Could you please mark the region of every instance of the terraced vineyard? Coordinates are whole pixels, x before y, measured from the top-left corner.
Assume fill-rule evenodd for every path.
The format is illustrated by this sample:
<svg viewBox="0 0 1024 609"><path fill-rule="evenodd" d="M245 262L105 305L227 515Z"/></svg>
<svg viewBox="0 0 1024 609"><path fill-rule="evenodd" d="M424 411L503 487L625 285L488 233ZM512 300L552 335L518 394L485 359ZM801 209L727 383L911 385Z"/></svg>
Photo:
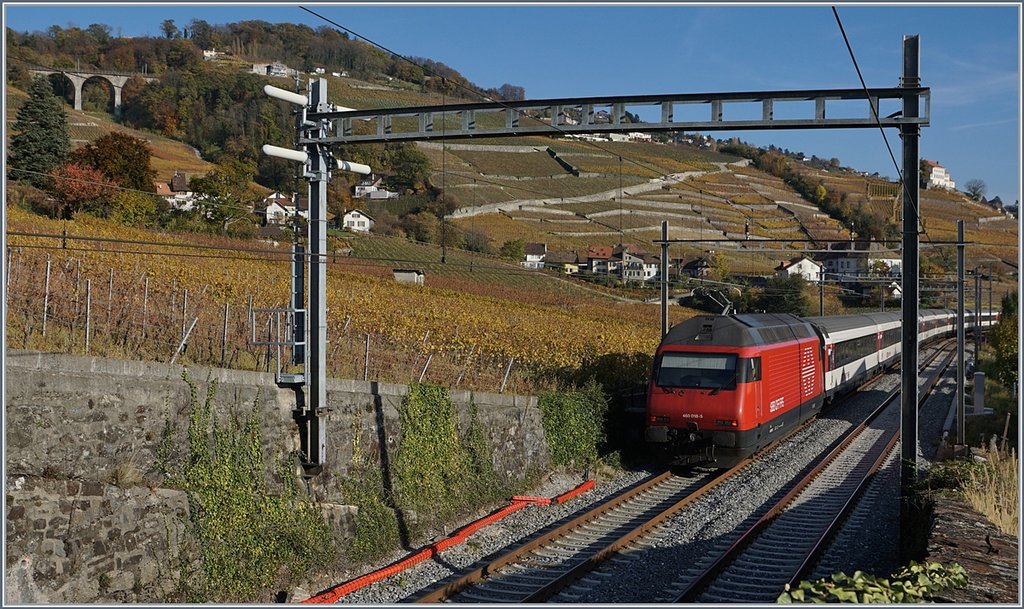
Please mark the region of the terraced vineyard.
<svg viewBox="0 0 1024 609"><path fill-rule="evenodd" d="M652 353L658 337L658 306L620 303L601 291L495 259L452 250L442 265L438 248L388 238L352 237L353 256L330 259L328 289L331 374L372 377L401 382L414 380L432 355L430 379L454 384L469 369L463 385L494 390L510 360L516 363L510 390L534 391L542 381L538 375L608 353ZM70 247L60 248L63 223L39 217L16 208L8 208L8 243L11 248L8 331L12 346L167 361L181 337L186 320L197 320L179 361L264 370L271 363L263 349L251 344L247 308L281 307L288 299L289 271L286 248L196 235L182 237L141 229L129 229L84 216L67 223ZM54 270L54 289L50 297L49 334L43 334L41 302L47 256ZM428 278L424 287L397 284L391 276L391 268L423 268ZM372 342L373 363L369 372L362 369L365 337ZM672 307L673 323L683 320L694 312ZM23 237L9 232L44 233L55 237ZM139 333L148 323L149 337L143 342ZM118 240L113 242L79 240L84 237ZM228 341L226 354L220 351L221 339ZM85 337L92 321L91 342Z"/></svg>

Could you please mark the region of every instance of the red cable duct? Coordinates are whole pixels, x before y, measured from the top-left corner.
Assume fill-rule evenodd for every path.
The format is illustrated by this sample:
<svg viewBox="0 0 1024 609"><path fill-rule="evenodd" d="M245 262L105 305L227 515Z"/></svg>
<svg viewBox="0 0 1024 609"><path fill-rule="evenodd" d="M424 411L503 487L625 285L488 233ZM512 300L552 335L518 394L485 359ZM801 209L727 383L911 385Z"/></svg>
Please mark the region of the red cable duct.
<svg viewBox="0 0 1024 609"><path fill-rule="evenodd" d="M302 601L302 603L332 603L344 596L367 585L398 573L449 548L459 544L482 527L489 525L528 505L558 505L594 487L594 480L588 480L574 489L553 498L530 496L514 496L510 499L511 503L503 508L460 529L444 540L431 544L412 554L388 566L343 583Z"/></svg>

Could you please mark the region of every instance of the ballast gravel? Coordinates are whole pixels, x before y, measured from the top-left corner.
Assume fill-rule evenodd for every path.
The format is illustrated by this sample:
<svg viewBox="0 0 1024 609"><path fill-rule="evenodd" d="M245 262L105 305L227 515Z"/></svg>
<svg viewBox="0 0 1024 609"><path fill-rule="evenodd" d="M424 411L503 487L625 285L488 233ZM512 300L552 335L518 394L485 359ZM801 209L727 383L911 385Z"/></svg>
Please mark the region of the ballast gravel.
<svg viewBox="0 0 1024 609"><path fill-rule="evenodd" d="M743 522L755 518L785 492L786 485L816 456L875 407L883 395L900 385L900 377L891 373L870 389L852 397L844 406L821 415L814 423L764 455L735 478L699 499L696 504L666 521L652 537L617 554L602 566L600 573L588 576L550 601L557 603L642 603L670 601L670 595L694 575L702 558L721 550L733 541L732 534ZM594 488L561 505L530 505L473 534L465 542L393 576L368 585L341 598L339 604L395 604L555 523L562 521L651 476L655 472L638 469L597 481ZM866 493L868 500L852 517L820 563L822 572L861 570L887 577L898 564L899 519L898 500L899 474L898 459L890 459ZM949 387L954 377L948 373L921 411L919 433L925 460L933 459L950 400ZM530 494L549 498L567 492L585 480L564 474L553 474ZM404 549L380 561L381 568L410 554ZM336 581L346 581L371 571L340 573Z"/></svg>

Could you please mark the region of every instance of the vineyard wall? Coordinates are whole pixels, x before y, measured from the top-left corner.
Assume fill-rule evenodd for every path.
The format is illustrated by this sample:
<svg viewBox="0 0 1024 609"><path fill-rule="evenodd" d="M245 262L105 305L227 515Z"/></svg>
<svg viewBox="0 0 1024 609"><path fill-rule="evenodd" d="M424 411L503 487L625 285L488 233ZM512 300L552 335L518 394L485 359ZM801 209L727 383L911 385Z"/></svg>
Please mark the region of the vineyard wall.
<svg viewBox="0 0 1024 609"><path fill-rule="evenodd" d="M190 395L179 365L89 357L9 351L5 366L6 448L6 602L85 602L158 598L187 529L188 504L183 492L167 487L156 466L160 441L172 422L171 456L186 454ZM339 540L353 533L353 510L344 505L338 482L355 462L387 465L393 461L400 434L398 409L407 386L333 379L328 381L327 464L313 484ZM468 425L473 406L490 435L496 471L508 481L520 480L548 466L548 454L537 398L453 390L452 399L464 430ZM197 386L199 401L204 400L212 381L216 380L215 410L223 420L232 412L244 415L259 403L264 450L268 464L299 448L298 429L294 421L295 392L277 387L273 374L209 368L190 368L187 373Z"/></svg>

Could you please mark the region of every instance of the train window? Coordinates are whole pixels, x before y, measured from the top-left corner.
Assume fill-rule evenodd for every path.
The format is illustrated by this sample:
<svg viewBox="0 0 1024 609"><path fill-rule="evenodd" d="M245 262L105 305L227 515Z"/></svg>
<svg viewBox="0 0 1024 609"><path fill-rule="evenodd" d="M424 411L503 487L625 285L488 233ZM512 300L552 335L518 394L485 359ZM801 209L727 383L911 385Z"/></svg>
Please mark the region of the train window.
<svg viewBox="0 0 1024 609"><path fill-rule="evenodd" d="M734 389L737 381L737 354L690 353L664 352L661 357L656 378L656 384L661 387L695 388Z"/></svg>
<svg viewBox="0 0 1024 609"><path fill-rule="evenodd" d="M761 357L754 357L752 358L740 358L739 363L738 382L742 383L747 382L752 382L761 380Z"/></svg>
<svg viewBox="0 0 1024 609"><path fill-rule="evenodd" d="M883 348L892 346L900 343L902 339L902 332L899 327L883 331L883 340L882 344Z"/></svg>
<svg viewBox="0 0 1024 609"><path fill-rule="evenodd" d="M834 354L834 368L843 366L863 358L877 350L877 343L876 336L872 334L867 336L836 343L833 350Z"/></svg>

